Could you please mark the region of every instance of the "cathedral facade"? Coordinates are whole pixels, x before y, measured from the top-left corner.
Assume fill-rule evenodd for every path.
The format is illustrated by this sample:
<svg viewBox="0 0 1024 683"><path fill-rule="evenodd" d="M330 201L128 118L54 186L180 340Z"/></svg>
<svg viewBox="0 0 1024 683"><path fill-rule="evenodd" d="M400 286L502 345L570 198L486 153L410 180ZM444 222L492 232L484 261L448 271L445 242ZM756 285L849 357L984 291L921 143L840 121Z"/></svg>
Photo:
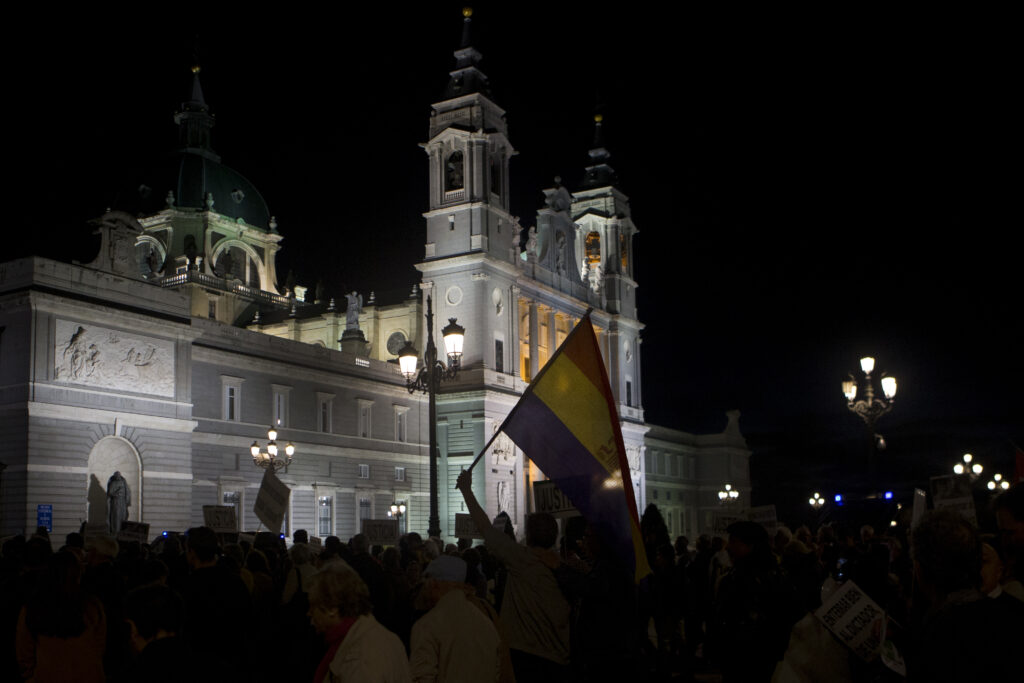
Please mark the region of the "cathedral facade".
<svg viewBox="0 0 1024 683"><path fill-rule="evenodd" d="M368 291L334 299L279 279L274 257L283 239L258 190L212 151L212 119L196 72L190 97L178 109L179 150L145 176L131 207L118 207L94 222L102 242L96 259L82 266L33 257L0 265L0 395L6 439L0 449L0 536L32 530L48 511L55 534L104 524L107 480L119 471L130 489L128 520L148 522L152 534L202 524L204 505L233 506L240 530L257 530L253 507L262 475L249 450L266 443L268 425L296 447L295 459L277 475L292 490L282 533L305 527L312 535L348 537L360 531L362 520L384 518L393 504L404 504L403 530L426 532L429 506L427 397L409 391L394 359L406 341L424 350L428 297L437 321L457 318L467 331L459 376L443 385L436 409L441 536L451 540L462 497L453 494L455 478L488 443L525 389L579 320L590 310L619 412L637 502L658 504L673 535L708 531L725 482L749 495L749 453L733 412L722 434L695 435L645 423L641 363L643 324L638 320L633 242L638 231L603 144L599 117L582 185L571 190L556 179L528 227L509 212L509 159L515 154L504 110L494 101L468 33L468 18L444 97L432 107L424 149L430 177L421 278L404 301L381 303ZM474 487L489 513L507 511L518 526L534 506L532 488L545 475L505 437L499 434L474 472Z"/></svg>

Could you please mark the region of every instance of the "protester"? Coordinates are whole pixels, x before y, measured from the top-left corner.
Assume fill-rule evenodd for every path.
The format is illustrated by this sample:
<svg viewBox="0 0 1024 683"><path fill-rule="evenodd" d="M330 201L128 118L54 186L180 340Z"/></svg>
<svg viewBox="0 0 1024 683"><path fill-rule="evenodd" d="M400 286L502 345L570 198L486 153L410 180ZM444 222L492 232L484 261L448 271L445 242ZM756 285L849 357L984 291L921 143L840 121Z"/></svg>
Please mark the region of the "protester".
<svg viewBox="0 0 1024 683"><path fill-rule="evenodd" d="M133 649L139 655L129 669L126 680L156 683L171 683L188 680L205 679L203 673L190 666L188 651L179 635L183 618L183 606L181 600L174 591L165 586L153 585L135 589L127 594L125 602L125 618L129 626L130 640Z"/></svg>
<svg viewBox="0 0 1024 683"><path fill-rule="evenodd" d="M410 667L413 682L464 683L494 682L500 679L501 645L499 634L486 616L467 599L467 592L472 592L472 587L465 584L467 565L461 558L444 555L430 562L425 572L426 582L424 592L432 608L413 625L411 640Z"/></svg>
<svg viewBox="0 0 1024 683"><path fill-rule="evenodd" d="M315 630L324 636L328 649L315 672L314 683L327 683L357 681L361 683L409 683L411 679L405 649L400 639L377 622L372 613L372 605L367 587L358 574L343 562L333 560L311 579L309 590L309 616Z"/></svg>
<svg viewBox="0 0 1024 683"><path fill-rule="evenodd" d="M59 552L49 557L41 582L17 618L16 653L21 678L36 683L62 683L73 680L85 683L101 683L106 680L103 662L107 633L106 616L100 601L84 592L81 585L82 567L77 557L69 552Z"/></svg>
<svg viewBox="0 0 1024 683"><path fill-rule="evenodd" d="M490 552L503 562L509 572L500 614L508 639L516 680L543 683L551 681L562 683L568 674L569 653L569 606L558 585L553 570L559 566L558 554L551 550L557 540L557 524L550 515L532 514L526 520L526 547L519 545L502 532L495 529L472 491L472 473L464 470L457 479L457 487L465 499L468 511Z"/></svg>
<svg viewBox="0 0 1024 683"><path fill-rule="evenodd" d="M913 551L915 575L926 603L917 607L924 616L908 660L908 678L931 682L990 681L1009 681L1020 675L1017 653L1024 638L1024 611L1018 601L987 598L980 590L982 554L981 542L974 527L955 510L941 509L927 514L913 532Z"/></svg>

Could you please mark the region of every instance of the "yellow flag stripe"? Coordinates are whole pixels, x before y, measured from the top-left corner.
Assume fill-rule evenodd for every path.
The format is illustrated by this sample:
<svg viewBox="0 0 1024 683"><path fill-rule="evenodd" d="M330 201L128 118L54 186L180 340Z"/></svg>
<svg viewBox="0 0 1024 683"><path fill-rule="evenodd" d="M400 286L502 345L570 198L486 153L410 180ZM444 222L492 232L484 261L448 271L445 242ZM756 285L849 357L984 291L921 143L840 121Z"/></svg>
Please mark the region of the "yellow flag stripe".
<svg viewBox="0 0 1024 683"><path fill-rule="evenodd" d="M616 440L609 414L608 404L604 396L569 357L563 354L558 357L546 369L545 375L533 389L534 394L561 420L573 435L604 467L610 473L619 473L620 469Z"/></svg>

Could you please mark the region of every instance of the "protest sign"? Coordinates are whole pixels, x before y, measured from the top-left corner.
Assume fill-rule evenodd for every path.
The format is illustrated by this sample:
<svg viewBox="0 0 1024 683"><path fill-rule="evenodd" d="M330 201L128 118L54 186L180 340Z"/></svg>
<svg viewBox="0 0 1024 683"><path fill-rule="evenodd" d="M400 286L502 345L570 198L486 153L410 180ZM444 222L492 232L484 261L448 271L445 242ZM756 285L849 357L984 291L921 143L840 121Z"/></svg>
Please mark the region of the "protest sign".
<svg viewBox="0 0 1024 683"><path fill-rule="evenodd" d="M478 531L475 523L472 519L471 515L467 513L456 513L455 518L455 537L459 539L482 539L483 535Z"/></svg>
<svg viewBox="0 0 1024 683"><path fill-rule="evenodd" d="M885 639L886 616L881 607L867 596L854 582L848 580L835 590L815 613L816 617L843 643L865 661L870 661L877 657Z"/></svg>
<svg viewBox="0 0 1024 683"><path fill-rule="evenodd" d="M145 543L148 542L150 524L146 523L142 523L125 520L121 524L121 528L117 535L117 540L121 541Z"/></svg>
<svg viewBox="0 0 1024 683"><path fill-rule="evenodd" d="M264 474L254 508L254 512L259 520L272 532L279 532L287 509L290 496L290 489L278 479L272 470L268 469Z"/></svg>
<svg viewBox="0 0 1024 683"><path fill-rule="evenodd" d="M767 532L770 538L774 538L777 530L777 516L776 509L774 504L751 507L748 511L748 520L760 524Z"/></svg>
<svg viewBox="0 0 1024 683"><path fill-rule="evenodd" d="M977 517L971 489L969 475L943 475L930 478L934 509L951 508L957 510L963 518L977 526Z"/></svg>
<svg viewBox="0 0 1024 683"><path fill-rule="evenodd" d="M237 527L235 510L234 506L212 505L203 505L204 525L219 533L236 531Z"/></svg>
<svg viewBox="0 0 1024 683"><path fill-rule="evenodd" d="M559 490L554 481L537 481L533 483L534 497L534 511L548 513L557 517L575 515L579 513L567 497Z"/></svg>
<svg viewBox="0 0 1024 683"><path fill-rule="evenodd" d="M735 522L745 519L745 516L738 512L713 511L711 533L716 536L726 536L728 527Z"/></svg>
<svg viewBox="0 0 1024 683"><path fill-rule="evenodd" d="M397 545L399 538L398 519L382 519L378 520L364 519L362 522L362 533L367 537L367 542L371 545Z"/></svg>

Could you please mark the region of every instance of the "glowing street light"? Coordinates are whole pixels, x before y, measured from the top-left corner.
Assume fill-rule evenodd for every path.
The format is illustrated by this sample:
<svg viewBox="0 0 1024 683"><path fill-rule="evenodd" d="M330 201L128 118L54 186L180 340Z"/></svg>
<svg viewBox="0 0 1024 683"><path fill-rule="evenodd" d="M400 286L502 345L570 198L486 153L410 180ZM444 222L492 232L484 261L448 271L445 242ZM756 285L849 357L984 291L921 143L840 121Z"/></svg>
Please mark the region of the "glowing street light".
<svg viewBox="0 0 1024 683"><path fill-rule="evenodd" d="M1000 473L995 473L992 479L987 484L987 488L993 491L997 489L1005 490L1010 488L1010 485L1008 481L1004 479Z"/></svg>
<svg viewBox="0 0 1024 683"><path fill-rule="evenodd" d="M739 492L732 488L731 484L724 484L724 490L718 491L719 500L724 503L729 503L735 501L739 496Z"/></svg>
<svg viewBox="0 0 1024 683"><path fill-rule="evenodd" d="M433 321L432 298L428 295L426 317L426 349L421 366L418 352L409 341L399 352L399 364L409 392L421 391L428 394L429 402L429 504L428 535L432 538L439 537L441 532L438 507L437 444L436 396L442 381L454 380L458 375L463 349L465 329L457 323L455 318L449 318L449 324L441 330L448 360L448 365L439 359L433 337Z"/></svg>
<svg viewBox="0 0 1024 683"><path fill-rule="evenodd" d="M973 461L973 455L969 453L965 453L962 457L962 462L959 462L954 465L953 470L955 474L960 475L968 473L976 477L982 473L984 467L979 463Z"/></svg>
<svg viewBox="0 0 1024 683"><path fill-rule="evenodd" d="M808 499L808 503L815 509L819 508L823 505L825 501L818 492L815 492L812 497Z"/></svg>
<svg viewBox="0 0 1024 683"><path fill-rule="evenodd" d="M269 469L275 472L286 467L291 464L296 448L290 441L284 448L284 458L279 457L280 450L276 442L278 435L277 429L271 425L267 433L268 442L265 450L261 449L258 441L254 441L250 447L250 451L255 466L265 469Z"/></svg>

